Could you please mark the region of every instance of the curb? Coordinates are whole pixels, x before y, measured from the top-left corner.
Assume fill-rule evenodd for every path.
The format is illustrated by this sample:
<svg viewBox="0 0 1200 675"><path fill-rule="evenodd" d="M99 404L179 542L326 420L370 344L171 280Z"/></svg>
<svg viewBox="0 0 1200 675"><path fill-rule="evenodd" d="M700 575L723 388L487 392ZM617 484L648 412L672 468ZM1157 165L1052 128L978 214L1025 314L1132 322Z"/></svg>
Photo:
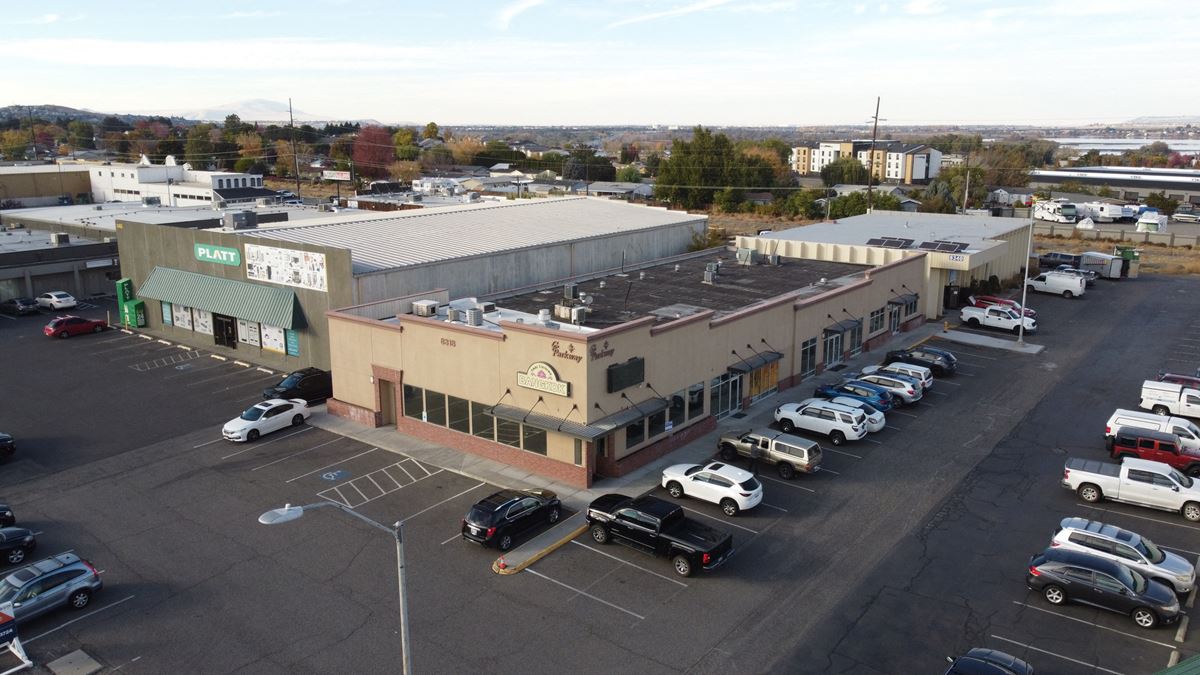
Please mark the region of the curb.
<svg viewBox="0 0 1200 675"><path fill-rule="evenodd" d="M503 560L503 556L494 561L492 568L495 573L502 575L510 575L518 573L586 531L589 527L585 519L583 524L574 529L570 533L531 556L525 561L515 566L502 568L498 566Z"/></svg>

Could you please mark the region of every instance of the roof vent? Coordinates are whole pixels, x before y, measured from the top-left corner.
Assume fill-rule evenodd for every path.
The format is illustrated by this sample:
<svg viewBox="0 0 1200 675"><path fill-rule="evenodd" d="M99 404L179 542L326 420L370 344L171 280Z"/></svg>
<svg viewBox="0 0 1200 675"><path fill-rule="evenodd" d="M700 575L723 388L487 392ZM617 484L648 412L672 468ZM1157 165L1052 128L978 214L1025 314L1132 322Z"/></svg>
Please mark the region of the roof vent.
<svg viewBox="0 0 1200 675"><path fill-rule="evenodd" d="M598 286L601 290L602 289L606 288L606 281L602 279L603 280L599 280Z"/></svg>
<svg viewBox="0 0 1200 675"><path fill-rule="evenodd" d="M675 272L679 272L681 269L681 265L679 264L675 264L674 266L674 270Z"/></svg>
<svg viewBox="0 0 1200 675"><path fill-rule="evenodd" d="M712 285L715 283L715 277L716 275L714 271L706 269L703 274L703 279L702 283Z"/></svg>
<svg viewBox="0 0 1200 675"><path fill-rule="evenodd" d="M645 271L640 271L639 274L639 280L645 280L647 275Z"/></svg>
<svg viewBox="0 0 1200 675"><path fill-rule="evenodd" d="M539 310L538 315L538 321L544 324L548 324L552 321L552 317L551 310L543 308Z"/></svg>

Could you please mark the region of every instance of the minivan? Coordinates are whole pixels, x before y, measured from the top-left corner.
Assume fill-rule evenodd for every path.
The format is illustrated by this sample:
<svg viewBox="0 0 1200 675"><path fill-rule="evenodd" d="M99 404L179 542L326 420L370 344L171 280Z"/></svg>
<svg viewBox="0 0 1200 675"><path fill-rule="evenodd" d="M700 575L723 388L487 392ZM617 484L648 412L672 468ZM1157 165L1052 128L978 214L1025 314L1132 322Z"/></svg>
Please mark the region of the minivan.
<svg viewBox="0 0 1200 675"><path fill-rule="evenodd" d="M893 362L883 366L867 366L862 369L863 374L879 373L906 376L921 384L924 390L928 390L933 386L934 380L932 370L924 366L900 362Z"/></svg>
<svg viewBox="0 0 1200 675"><path fill-rule="evenodd" d="M1189 450L1200 452L1200 427L1185 418L1160 415L1150 412L1122 409L1117 409L1109 419L1105 426L1106 448L1111 451L1115 434L1118 428L1123 427L1130 429L1144 429L1173 434L1177 436L1181 445Z"/></svg>

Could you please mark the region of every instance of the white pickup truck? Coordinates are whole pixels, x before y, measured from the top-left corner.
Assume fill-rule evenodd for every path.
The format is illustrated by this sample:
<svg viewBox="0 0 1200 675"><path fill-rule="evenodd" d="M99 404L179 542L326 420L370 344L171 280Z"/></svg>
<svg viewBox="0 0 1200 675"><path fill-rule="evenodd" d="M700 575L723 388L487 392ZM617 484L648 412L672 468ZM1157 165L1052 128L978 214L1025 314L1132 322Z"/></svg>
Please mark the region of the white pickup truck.
<svg viewBox="0 0 1200 675"><path fill-rule="evenodd" d="M1007 330L1017 333L1023 320L1026 333L1036 332L1037 328L1036 320L1030 317L1022 317L1014 310L1006 306L994 305L986 308L982 307L968 306L961 309L960 317L962 322L972 327L978 327L983 326Z"/></svg>
<svg viewBox="0 0 1200 675"><path fill-rule="evenodd" d="M1081 458L1069 458L1065 464L1061 485L1076 492L1083 501L1093 503L1104 499L1180 513L1189 521L1200 522L1200 484L1165 463L1126 457L1120 465Z"/></svg>

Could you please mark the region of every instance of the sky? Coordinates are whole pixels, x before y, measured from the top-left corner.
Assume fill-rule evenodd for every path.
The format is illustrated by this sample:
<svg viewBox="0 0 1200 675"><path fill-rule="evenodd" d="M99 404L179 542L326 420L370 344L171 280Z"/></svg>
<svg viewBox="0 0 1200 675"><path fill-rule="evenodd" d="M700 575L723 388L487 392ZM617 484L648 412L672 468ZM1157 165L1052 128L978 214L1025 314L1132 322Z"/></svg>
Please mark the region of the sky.
<svg viewBox="0 0 1200 675"><path fill-rule="evenodd" d="M59 0L54 3L7 3L0 15L0 104L55 104L106 112L175 114L255 99L281 102L320 119L375 119L387 123L559 125L648 124L685 126L861 124L871 117L879 95L881 124L1029 124L1051 126L1121 121L1140 116L1200 114L1200 89L1193 77L1200 55L1200 1L1171 0L890 0L886 2L797 0L511 0L439 2L320 0L185 3Z"/></svg>

